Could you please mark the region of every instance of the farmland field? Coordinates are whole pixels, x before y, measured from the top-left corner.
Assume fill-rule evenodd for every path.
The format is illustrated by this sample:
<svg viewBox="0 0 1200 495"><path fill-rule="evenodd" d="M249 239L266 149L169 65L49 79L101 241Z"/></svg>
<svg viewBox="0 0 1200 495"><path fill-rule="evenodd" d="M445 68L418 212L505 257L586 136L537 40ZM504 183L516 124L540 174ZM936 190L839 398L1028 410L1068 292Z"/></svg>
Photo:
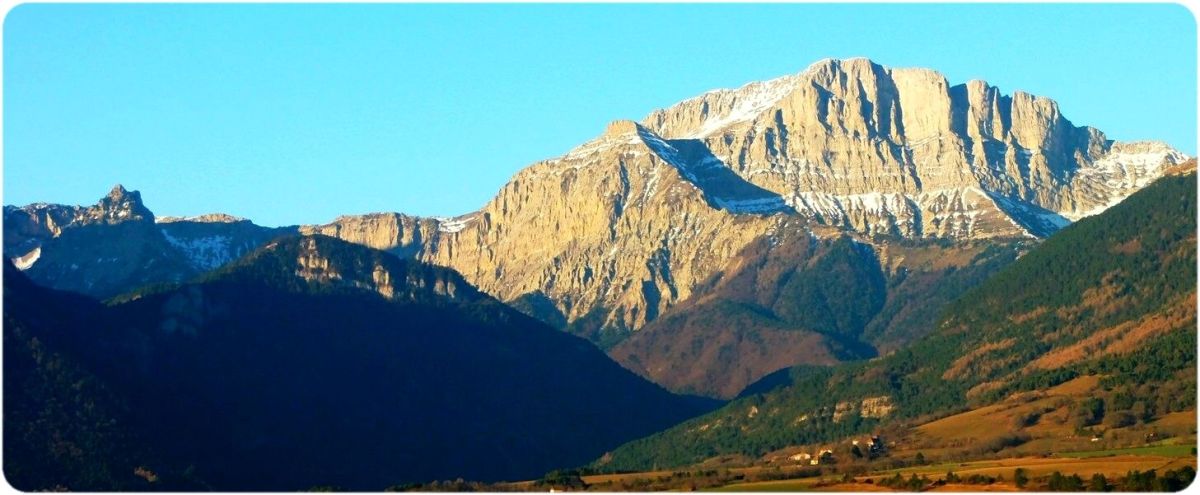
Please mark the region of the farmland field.
<svg viewBox="0 0 1200 495"><path fill-rule="evenodd" d="M790 491L894 491L878 484L880 480L899 474L906 478L914 474L923 475L933 480L943 479L949 470L962 478L975 474L984 476L1001 477L1007 480L985 485L950 483L932 488L931 491L1017 491L1011 481L1015 470L1022 467L1031 478L1045 477L1056 471L1066 475L1074 474L1086 479L1098 473L1110 478L1120 477L1133 470L1141 471L1154 470L1161 472L1186 466L1196 467L1196 458L1191 455L1191 445L1173 445L1064 454L1064 457L1039 458L1026 457L941 464L876 472L854 478L853 482L837 482L830 478L824 484L820 478L730 484L711 491L785 492Z"/></svg>

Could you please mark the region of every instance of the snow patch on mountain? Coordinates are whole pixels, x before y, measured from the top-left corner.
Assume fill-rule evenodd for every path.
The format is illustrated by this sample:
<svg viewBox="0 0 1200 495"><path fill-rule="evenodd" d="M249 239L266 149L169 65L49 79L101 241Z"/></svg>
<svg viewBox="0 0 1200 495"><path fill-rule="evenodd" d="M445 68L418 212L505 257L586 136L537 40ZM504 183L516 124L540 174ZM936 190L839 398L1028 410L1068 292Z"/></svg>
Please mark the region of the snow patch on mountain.
<svg viewBox="0 0 1200 495"><path fill-rule="evenodd" d="M1018 200L995 195L989 195L997 207L1009 217L1013 224L1019 227L1026 235L1042 237L1047 237L1070 224L1070 220L1057 213L1045 210L1041 210L1026 203Z"/></svg>
<svg viewBox="0 0 1200 495"><path fill-rule="evenodd" d="M787 209L788 206L782 197L766 197L764 198L738 200L740 199L731 199L713 198L714 203L720 208L728 211L732 213L747 214L768 214L778 212Z"/></svg>
<svg viewBox="0 0 1200 495"><path fill-rule="evenodd" d="M463 217L450 218L440 217L435 219L438 221L438 231L444 233L456 233L461 231L471 224L471 222L475 220L476 216L472 215Z"/></svg>
<svg viewBox="0 0 1200 495"><path fill-rule="evenodd" d="M560 158L565 159L578 159L583 158L615 148L640 144L637 133L629 133L617 134L607 133L598 138L587 142L574 148Z"/></svg>
<svg viewBox="0 0 1200 495"><path fill-rule="evenodd" d="M211 213L191 216L170 216L160 217L155 219L155 223L195 222L198 223L236 223L248 220L244 218L222 213Z"/></svg>
<svg viewBox="0 0 1200 495"><path fill-rule="evenodd" d="M1104 203L1085 211L1064 211L1059 214L1072 221L1098 214L1118 203L1163 175L1163 170L1187 161L1190 157L1161 142L1151 141L1115 143L1110 151L1088 167L1078 170L1074 180L1082 189L1089 190L1092 194L1108 198Z"/></svg>
<svg viewBox="0 0 1200 495"><path fill-rule="evenodd" d="M163 229L159 230L170 245L178 249L184 254L192 266L202 271L212 270L231 261L234 257L231 247L231 238L223 235L216 235L191 238L179 238L172 235Z"/></svg>
<svg viewBox="0 0 1200 495"><path fill-rule="evenodd" d="M723 90L707 93L701 98L732 98L733 106L726 112L707 115L702 125L684 138L704 138L737 124L751 121L774 106L795 89L798 75L790 75L766 81L750 83L735 90Z"/></svg>

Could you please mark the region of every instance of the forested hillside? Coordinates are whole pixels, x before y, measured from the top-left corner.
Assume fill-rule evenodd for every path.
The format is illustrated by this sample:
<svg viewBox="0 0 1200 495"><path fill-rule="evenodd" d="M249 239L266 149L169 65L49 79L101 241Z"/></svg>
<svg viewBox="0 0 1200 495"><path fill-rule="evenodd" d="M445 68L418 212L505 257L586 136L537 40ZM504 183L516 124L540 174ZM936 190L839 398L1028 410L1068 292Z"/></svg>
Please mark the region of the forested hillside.
<svg viewBox="0 0 1200 495"><path fill-rule="evenodd" d="M1014 392L1050 387L1081 375L1099 375L1104 390L1099 398L1110 412L1132 412L1147 418L1195 406L1196 178L1193 174L1165 177L1100 215L1082 220L1060 232L949 306L935 332L911 346L875 360L829 368L804 367L773 376L748 395L715 412L619 448L599 464L608 469L638 469L686 465L720 454L739 453L755 456L789 445L826 441L903 422L914 424L994 402Z"/></svg>

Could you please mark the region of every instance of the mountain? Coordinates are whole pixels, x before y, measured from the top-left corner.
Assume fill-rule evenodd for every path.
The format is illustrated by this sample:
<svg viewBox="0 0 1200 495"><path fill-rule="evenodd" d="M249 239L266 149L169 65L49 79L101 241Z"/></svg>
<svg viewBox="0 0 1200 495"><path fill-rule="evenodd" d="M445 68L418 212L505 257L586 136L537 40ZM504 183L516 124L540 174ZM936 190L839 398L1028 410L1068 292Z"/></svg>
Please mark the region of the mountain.
<svg viewBox="0 0 1200 495"><path fill-rule="evenodd" d="M556 326L610 348L687 299L754 242L786 230L829 237L851 233L876 246L874 239L946 239L968 241L1045 237L1077 219L1103 211L1187 158L1161 142L1118 143L1107 139L1100 130L1072 125L1053 100L1017 91L1010 96L979 80L956 85L928 69L888 68L866 59L820 60L799 73L730 90L715 90L652 113L640 121L614 121L601 135L558 157L538 162L520 171L480 210L451 218L418 218L396 213L342 216L328 224L298 227L299 232L329 235L454 269L480 290ZM168 256L146 267L147 253L111 274L113 254L88 247L54 261L52 252L101 240L72 241L50 231L39 236L56 241L34 255L30 244L5 244L6 255L17 260L37 282L105 297L151 281L187 279L189 261L204 257ZM36 206L6 209L6 232L47 225L22 219L44 216ZM240 232L216 251L232 255L206 258L209 265L230 259L261 238ZM155 238L153 231L133 238Z"/></svg>
<svg viewBox="0 0 1200 495"><path fill-rule="evenodd" d="M368 234L377 218L344 217L316 231L373 239L374 247L415 252L420 259L456 269L482 290L608 347L695 294L695 290L750 244L781 229L821 232L820 226L874 236L910 238L993 239L1049 235L1075 219L1101 212L1187 158L1163 143L1113 143L1096 129L1074 126L1048 98L1017 92L1008 97L980 80L954 85L933 70L888 68L865 59L821 60L797 74L732 90L713 91L652 113L640 122L616 121L600 136L556 158L538 162L517 173L492 200L477 212L399 229L387 222L384 235Z"/></svg>
<svg viewBox="0 0 1200 495"><path fill-rule="evenodd" d="M288 228L274 229L257 226L248 221L225 215L209 215L190 219L169 218L157 219L143 203L139 192L127 190L119 184L95 205L84 207L40 203L23 207L5 206L3 219L5 255L30 277L42 285L107 298L145 285L183 281L227 263L272 239L296 231Z"/></svg>
<svg viewBox="0 0 1200 495"><path fill-rule="evenodd" d="M476 480L527 479L557 468L582 463L625 441L651 433L711 408L712 402L673 395L621 368L587 341L552 329L476 290L457 273L324 236L279 238L233 263L186 283L155 286L113 299L106 307L80 296L36 287L13 267L5 276L5 352L28 354L24 347L11 346L10 330L22 332L20 341L57 360L5 359L5 418L21 424L6 423L5 472L17 488L95 490L187 486L221 490L294 490L322 486L375 491L396 484L463 477ZM47 433L32 417L47 418L59 434ZM82 406L77 416L60 403L64 398ZM132 477L134 472L153 473L156 481ZM51 374L53 379L9 379ZM80 376L84 387L68 388Z"/></svg>
<svg viewBox="0 0 1200 495"><path fill-rule="evenodd" d="M741 398L714 412L624 446L605 456L599 464L609 469L671 468L726 454L760 455L792 445L820 444L867 432L917 430L937 419L1005 401L1010 406L1038 400L1043 391L1083 376L1093 383L1087 397L1063 402L1052 399L1039 414L1079 417L1083 429L1107 414L1149 419L1196 407L1196 178L1193 161L1190 174L1164 177L1099 215L1084 219L1067 227L947 306L935 333L878 359L829 367L800 367L772 375L747 389ZM1024 429L1022 425L994 424L997 434Z"/></svg>
<svg viewBox="0 0 1200 495"><path fill-rule="evenodd" d="M799 364L826 364L873 355L880 349L892 349L924 333L932 324L940 305L1016 256L1027 243L1019 240L933 240L873 237L822 227L810 228L805 218L780 217L777 226L729 256L709 278L697 284L690 296L625 341L622 334L598 332L604 322L598 318L572 322L571 328L611 348L611 355L626 367L676 392L729 399L750 383L778 369ZM207 270L225 266L234 258L297 229L270 229L221 213L188 218L156 218L140 201L140 194L116 187L112 195L134 198L127 203L144 212L134 216L115 213L93 215L127 220L109 224L81 222L13 241L15 253L34 245L32 256L12 259L40 284L104 298L118 297L117 292L188 280ZM446 220L425 219L398 214L373 214L318 227L304 226L297 230L337 237L360 245L390 248L389 253L410 259L419 255L428 240L444 234ZM552 300L539 293L507 302L514 307L561 328L569 325ZM26 225L19 220L69 208L56 205L34 205L19 209L9 207L10 228ZM852 289L860 281L872 291L828 294L831 289ZM846 307L866 311L849 322L843 320ZM826 257L829 246L853 246ZM682 362L704 363L698 367L676 366ZM105 199L93 211L115 202ZM623 259L614 253L613 263Z"/></svg>
<svg viewBox="0 0 1200 495"><path fill-rule="evenodd" d="M801 73L732 90L713 91L652 114L642 122L656 134L672 139L700 141L739 176L779 195L801 214L866 232L892 232L907 236L985 237L1006 234L1048 235L1064 224L1063 219L1077 219L1107 207L1160 175L1161 169L1187 158L1161 143L1112 143L1097 129L1075 126L1064 117L1053 100L1018 91L1008 97L981 80L951 86L943 75L928 69L888 68L863 58L819 61Z"/></svg>

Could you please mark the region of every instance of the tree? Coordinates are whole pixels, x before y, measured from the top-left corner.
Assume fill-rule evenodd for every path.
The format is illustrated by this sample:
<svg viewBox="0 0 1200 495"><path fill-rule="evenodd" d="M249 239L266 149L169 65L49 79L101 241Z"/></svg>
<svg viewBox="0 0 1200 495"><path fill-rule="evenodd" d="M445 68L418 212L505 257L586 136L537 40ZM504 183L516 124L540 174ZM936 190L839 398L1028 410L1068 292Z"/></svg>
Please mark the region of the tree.
<svg viewBox="0 0 1200 495"><path fill-rule="evenodd" d="M566 489L586 489L587 485L582 479L578 472L574 470L556 470L548 473L538 483L543 486L549 486L553 488Z"/></svg>
<svg viewBox="0 0 1200 495"><path fill-rule="evenodd" d="M1102 473L1097 473L1092 476L1089 484L1088 491L1094 491L1099 492L1108 491L1108 483L1106 478Z"/></svg>
<svg viewBox="0 0 1200 495"><path fill-rule="evenodd" d="M1072 413L1072 425L1078 430L1088 426L1096 425L1104 418L1105 412L1104 401L1099 398L1092 397L1079 402L1074 407Z"/></svg>
<svg viewBox="0 0 1200 495"><path fill-rule="evenodd" d="M1075 492L1082 491L1084 486L1083 481L1078 475L1064 476L1061 472L1055 471L1050 477L1047 487L1049 491L1064 491Z"/></svg>
<svg viewBox="0 0 1200 495"><path fill-rule="evenodd" d="M1130 411L1138 421L1147 421L1153 417L1144 401L1137 401L1131 406Z"/></svg>
<svg viewBox="0 0 1200 495"><path fill-rule="evenodd" d="M1017 468L1014 472L1014 478L1015 485L1019 488L1024 488L1028 483L1029 479L1026 470L1022 468Z"/></svg>
<svg viewBox="0 0 1200 495"><path fill-rule="evenodd" d="M1145 492L1152 491L1154 483L1157 477L1155 471L1151 470L1144 472L1134 470L1128 472L1122 483L1122 491L1134 491Z"/></svg>
<svg viewBox="0 0 1200 495"><path fill-rule="evenodd" d="M1037 423L1041 416L1041 411L1031 411L1025 413L1019 414L1013 418L1013 426L1018 429L1031 426Z"/></svg>
<svg viewBox="0 0 1200 495"><path fill-rule="evenodd" d="M911 491L918 491L926 487L928 483L928 479L923 476L923 475L919 478L916 473L912 473L911 477L907 482L906 488Z"/></svg>
<svg viewBox="0 0 1200 495"><path fill-rule="evenodd" d="M856 458L861 458L864 456L858 445L853 445L851 449L851 454Z"/></svg>
<svg viewBox="0 0 1200 495"><path fill-rule="evenodd" d="M904 484L904 480L902 476L899 472L896 472L893 477L884 479L880 481L881 485L893 488L900 488Z"/></svg>
<svg viewBox="0 0 1200 495"><path fill-rule="evenodd" d="M1084 412L1090 419L1090 424L1095 424L1100 422L1105 416L1105 404L1103 399L1094 397L1085 400L1082 405Z"/></svg>
<svg viewBox="0 0 1200 495"><path fill-rule="evenodd" d="M1111 428L1119 428L1135 424L1137 420L1134 414L1128 411L1119 411L1106 415L1104 421L1105 425Z"/></svg>
<svg viewBox="0 0 1200 495"><path fill-rule="evenodd" d="M919 465L923 465L926 464L926 460L924 455L920 452L918 452L915 457L915 463Z"/></svg>

